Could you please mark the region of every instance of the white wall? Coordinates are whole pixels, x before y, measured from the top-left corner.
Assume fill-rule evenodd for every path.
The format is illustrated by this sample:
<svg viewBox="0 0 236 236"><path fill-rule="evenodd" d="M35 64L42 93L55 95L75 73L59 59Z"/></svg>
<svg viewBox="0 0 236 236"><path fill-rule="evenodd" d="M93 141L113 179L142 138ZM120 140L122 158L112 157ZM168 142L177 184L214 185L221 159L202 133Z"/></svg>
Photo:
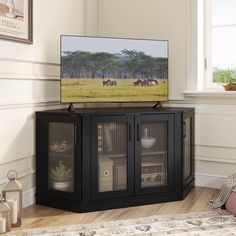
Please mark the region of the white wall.
<svg viewBox="0 0 236 236"><path fill-rule="evenodd" d="M235 137L236 131L236 127L235 123L236 117L236 104L235 97L220 98L214 97L191 98L191 100L182 96L182 91L186 90L187 62L187 29L188 25L187 12L187 0L108 0L98 0L93 2L97 7L97 27L96 31L99 36L127 37L136 38L165 39L169 39L169 105L174 106L188 106L196 108L196 133L195 137L196 149L196 184L200 186L216 187L220 187L224 177L236 172L236 141Z"/></svg>
<svg viewBox="0 0 236 236"><path fill-rule="evenodd" d="M33 196L33 192L35 185L34 177L35 171L35 111L61 107L59 100L59 62L60 34L84 34L84 0L49 0L33 1L33 44L31 45L7 41L0 39L0 140L0 185L6 181L6 174L11 169L15 169L19 174L24 185L25 197L25 206L32 202Z"/></svg>

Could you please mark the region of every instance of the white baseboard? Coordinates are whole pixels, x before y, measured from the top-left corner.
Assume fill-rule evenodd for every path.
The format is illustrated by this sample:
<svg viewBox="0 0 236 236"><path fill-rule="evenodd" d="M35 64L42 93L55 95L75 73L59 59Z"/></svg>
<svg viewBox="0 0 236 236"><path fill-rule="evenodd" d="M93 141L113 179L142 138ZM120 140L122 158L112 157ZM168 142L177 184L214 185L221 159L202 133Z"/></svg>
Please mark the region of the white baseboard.
<svg viewBox="0 0 236 236"><path fill-rule="evenodd" d="M25 208L34 204L35 202L35 192L36 188L33 188L29 190L23 192L23 208Z"/></svg>
<svg viewBox="0 0 236 236"><path fill-rule="evenodd" d="M211 175L207 174L196 173L195 176L195 186L203 187L214 188L220 189L223 181L226 177L226 176Z"/></svg>

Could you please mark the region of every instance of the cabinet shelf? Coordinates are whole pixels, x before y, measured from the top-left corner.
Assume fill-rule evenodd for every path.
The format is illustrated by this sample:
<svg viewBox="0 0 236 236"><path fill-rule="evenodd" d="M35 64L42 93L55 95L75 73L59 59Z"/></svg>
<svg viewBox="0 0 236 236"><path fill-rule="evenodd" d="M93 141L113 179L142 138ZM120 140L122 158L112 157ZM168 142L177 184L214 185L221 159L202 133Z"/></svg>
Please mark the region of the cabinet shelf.
<svg viewBox="0 0 236 236"><path fill-rule="evenodd" d="M146 152L142 152L141 155L144 156L152 156L161 155L165 155L168 153L165 151L160 151L148 152L144 151Z"/></svg>
<svg viewBox="0 0 236 236"><path fill-rule="evenodd" d="M127 154L125 153L121 153L117 154L99 154L99 158L111 158L109 159L118 158L123 158L127 156ZM162 151L146 152L147 151L141 153L142 156L151 156L166 155L167 153L166 151Z"/></svg>
<svg viewBox="0 0 236 236"><path fill-rule="evenodd" d="M100 153L99 158L103 159L104 158L108 158L112 159L117 158L124 158L128 155L125 153L122 153L118 154L101 154Z"/></svg>
<svg viewBox="0 0 236 236"><path fill-rule="evenodd" d="M50 159L56 159L54 160L59 159L74 159L74 154L69 154L68 152L66 153L67 152L64 153L60 152L62 153L54 152L49 152L49 155Z"/></svg>

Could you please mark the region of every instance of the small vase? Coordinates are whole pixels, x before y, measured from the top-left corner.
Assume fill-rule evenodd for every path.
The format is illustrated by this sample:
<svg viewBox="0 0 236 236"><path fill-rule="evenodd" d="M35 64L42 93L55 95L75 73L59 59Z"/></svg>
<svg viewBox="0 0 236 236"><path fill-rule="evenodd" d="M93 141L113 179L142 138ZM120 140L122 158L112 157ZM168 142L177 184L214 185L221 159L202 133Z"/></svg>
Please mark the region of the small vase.
<svg viewBox="0 0 236 236"><path fill-rule="evenodd" d="M146 127L144 130L144 134L141 140L142 147L146 149L147 149L151 148L154 144L155 142L155 138L153 137L148 137L148 130Z"/></svg>

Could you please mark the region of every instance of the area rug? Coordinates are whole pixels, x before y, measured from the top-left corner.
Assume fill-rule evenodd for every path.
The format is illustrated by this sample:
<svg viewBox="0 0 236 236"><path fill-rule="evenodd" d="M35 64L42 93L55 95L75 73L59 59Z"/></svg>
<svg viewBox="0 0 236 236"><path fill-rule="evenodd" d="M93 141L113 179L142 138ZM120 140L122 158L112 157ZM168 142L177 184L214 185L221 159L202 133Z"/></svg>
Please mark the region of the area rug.
<svg viewBox="0 0 236 236"><path fill-rule="evenodd" d="M37 236L41 235L46 236L122 236L131 236L135 235L140 236L166 236L164 235L179 236L236 236L236 217L233 216L224 211L216 211L214 212L207 212L186 214L166 215L158 215L149 217L130 220L115 221L109 222L75 225L64 226L33 229L12 232L6 235L17 236Z"/></svg>

